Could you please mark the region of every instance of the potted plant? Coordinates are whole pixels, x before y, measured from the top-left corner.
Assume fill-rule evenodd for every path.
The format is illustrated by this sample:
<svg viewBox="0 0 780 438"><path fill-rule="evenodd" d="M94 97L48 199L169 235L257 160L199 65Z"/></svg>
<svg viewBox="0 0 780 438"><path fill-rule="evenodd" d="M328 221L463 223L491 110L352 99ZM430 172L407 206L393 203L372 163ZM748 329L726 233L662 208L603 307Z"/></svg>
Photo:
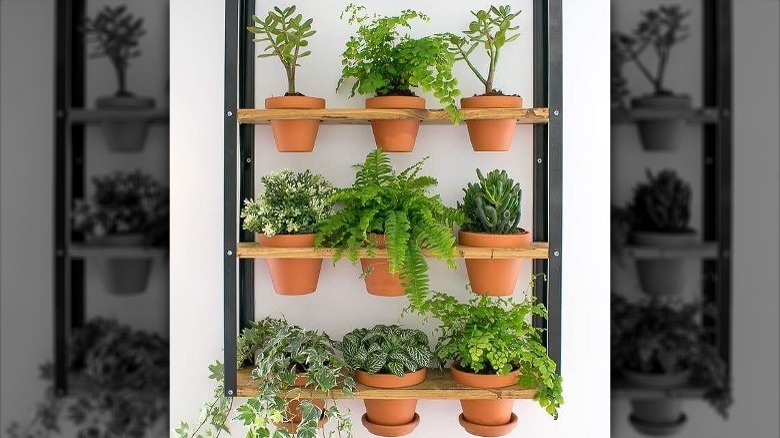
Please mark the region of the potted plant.
<svg viewBox="0 0 780 438"><path fill-rule="evenodd" d="M72 229L76 232L84 233L87 244L97 247L160 247L167 244L168 226L168 190L151 177L139 171L126 173L117 171L109 175L92 178L95 189L91 202L76 199L72 214ZM148 256L129 256L112 256L100 261L101 272L109 292L120 294L131 294L145 291L152 264L152 258Z"/></svg>
<svg viewBox="0 0 780 438"><path fill-rule="evenodd" d="M336 190L331 200L341 208L332 216L324 221L319 230L315 245L335 247L334 263L345 255L352 263L356 263L361 249L368 248L369 256L360 260L369 294L384 296L402 296L406 291L413 306L420 306L429 290L428 267L424 251L429 251L431 255L444 260L454 270L455 242L451 229L454 225L462 223L462 215L455 209L444 205L439 195L431 195L428 190L437 184L436 179L428 176L419 176L425 159L398 173L394 170L386 153L378 148L367 154L364 164L357 165L356 179L351 187ZM387 248L387 258L369 257L376 248Z"/></svg>
<svg viewBox="0 0 780 438"><path fill-rule="evenodd" d="M279 172L272 172L262 177L260 181L264 189L258 195L256 200L247 199L241 212L244 229L257 234L257 239L261 246L270 247L313 247L317 226L332 214L332 206L328 199L334 190L331 183L322 176L309 171L297 172L287 169ZM269 268L274 290L280 295L299 295L312 293L316 290L323 259L283 259L267 258L266 262Z"/></svg>
<svg viewBox="0 0 780 438"><path fill-rule="evenodd" d="M454 57L448 50L448 37L444 34L437 34L416 39L399 32L399 28L411 28L411 21L417 19L425 21L430 20L426 15L412 10L405 10L396 16L366 15L364 7L349 4L342 14L350 24L359 26L357 32L350 38L342 55L343 70L336 89L347 80L353 80L350 97L357 93L375 95L366 100L366 108L425 109L425 100L414 93L414 88L433 92L456 124L462 118L455 105L455 99L461 94L452 73ZM419 127L420 121L415 119L396 120L372 120L371 124L377 146L387 151L398 152L408 152L413 149Z"/></svg>
<svg viewBox="0 0 780 438"><path fill-rule="evenodd" d="M114 69L117 77L118 89L114 95L99 97L96 102L96 108L103 110L138 111L152 109L155 104L154 98L140 97L127 90L127 72L131 59L140 56L139 41L145 33L142 18L136 18L128 12L125 4L116 7L104 6L93 19L85 18L83 28L88 43L94 43L94 50L89 54L91 58L107 57ZM136 152L142 150L147 136L149 122L142 120L132 121L102 121L102 130L109 149L118 152Z"/></svg>
<svg viewBox="0 0 780 438"><path fill-rule="evenodd" d="M519 38L518 26L512 26L512 21L522 11L512 12L510 5L492 6L487 10L471 11L475 18L463 32L463 36L450 35L451 50L456 55L456 61L465 61L469 68L484 86L484 94L461 99L461 107L466 108L522 108L523 104L522 98L517 95L506 95L494 85L496 68L498 64L500 52L504 45ZM466 122L472 146L475 151L509 151L517 123L516 119L486 119L484 120L467 120ZM478 47L484 48L488 58L487 74L483 74L476 66L471 56Z"/></svg>
<svg viewBox="0 0 780 438"><path fill-rule="evenodd" d="M529 232L518 227L521 217L520 207L522 192L518 183L511 179L505 171L494 170L488 173L486 177L477 169L478 182L470 183L463 189L464 193L463 203L458 203L458 209L465 215L466 219L458 234L459 243L464 246L483 247L515 248L528 246L532 240ZM466 259L466 266L472 291L481 295L504 296L513 294L522 263L522 259L503 259L487 260Z"/></svg>
<svg viewBox="0 0 780 438"><path fill-rule="evenodd" d="M437 329L439 338L434 351L437 358L443 363L453 361L450 370L455 382L468 386L482 388L498 388L511 386L519 383L525 387L538 389L534 399L551 415L557 419L559 405L563 404L562 391L562 379L556 372L557 365L548 356L540 335L542 329L534 327L530 321L531 315L546 318L547 311L542 304L534 304L531 298L517 303L508 299L477 296L464 303L449 295L437 292L426 305L427 312L442 323ZM460 424L471 434L482 436L500 436L508 434L517 424L517 417L512 411L514 400L461 400L463 412L459 418Z"/></svg>
<svg viewBox="0 0 780 438"><path fill-rule="evenodd" d="M313 18L305 19L300 13L296 14L296 5L282 9L276 6L262 19L253 15L253 21L257 24L246 29L257 36L255 42L267 44L258 58L278 57L285 70L288 86L285 96L267 97L264 104L267 109L324 109L326 103L325 99L305 96L296 90L296 69L299 65L299 60L310 55L311 51L305 49L308 45L308 38L317 33L312 28ZM320 123L318 119L305 119L301 120L270 120L277 149L281 152L311 152L314 147Z"/></svg>
<svg viewBox="0 0 780 438"><path fill-rule="evenodd" d="M655 175L647 169L647 182L638 184L634 189L633 199L629 205L628 210L631 226L631 238L634 244L641 246L667 248L682 247L696 243L699 239L698 235L689 225L690 217L691 187L672 170L663 170ZM652 295L661 295L678 294L686 290L690 285L693 272L692 266L681 259L637 259L636 263L638 275L643 291Z"/></svg>
<svg viewBox="0 0 780 438"><path fill-rule="evenodd" d="M611 306L612 320L612 363L613 371L620 374L629 383L641 388L671 389L693 383L706 388L705 398L725 419L732 401L730 383L726 365L707 340L709 334L697 320L708 310L699 303L683 303L656 298L645 302L631 303L613 293ZM658 398L632 400L633 411L630 421L639 430L654 430L666 434L676 431L683 426L686 420L680 401L675 399Z"/></svg>
<svg viewBox="0 0 780 438"><path fill-rule="evenodd" d="M653 88L652 94L634 98L631 102L633 108L661 110L687 110L691 108L691 97L686 94L675 94L664 86L664 77L673 46L687 38L688 28L684 20L690 15L690 11L683 11L679 5L663 5L655 9L644 11L640 22L632 35L617 33L617 38L613 37L612 42L617 43L611 50L619 52L620 56L634 62L643 77L649 81ZM679 115L674 114L670 116L637 121L642 144L646 150L657 151L671 150L679 148L684 121ZM647 48L651 48L657 58L655 73L642 60L641 55Z"/></svg>
<svg viewBox="0 0 780 438"><path fill-rule="evenodd" d="M422 383L426 376L426 367L430 364L432 356L427 335L420 330L408 329L395 325L377 325L370 329L356 329L344 336L341 345L341 350L348 365L355 370L355 382L371 387L388 389L409 387ZM365 399L366 413L362 418L363 425L374 435L387 436L401 436L409 434L419 423L419 416L416 412L417 399L399 400L375 400Z"/></svg>

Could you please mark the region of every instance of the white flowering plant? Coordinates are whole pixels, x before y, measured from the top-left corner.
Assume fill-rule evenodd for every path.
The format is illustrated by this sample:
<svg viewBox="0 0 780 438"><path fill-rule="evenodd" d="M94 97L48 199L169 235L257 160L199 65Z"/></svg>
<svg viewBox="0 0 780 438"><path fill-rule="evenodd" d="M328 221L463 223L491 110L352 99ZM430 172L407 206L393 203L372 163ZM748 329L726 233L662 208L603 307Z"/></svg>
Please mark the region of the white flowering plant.
<svg viewBox="0 0 780 438"><path fill-rule="evenodd" d="M316 232L319 224L333 214L333 206L330 198L334 190L332 184L321 175L309 171L299 172L286 169L278 172L272 172L262 177L260 181L264 189L255 200L246 199L240 216L244 219L243 226L245 230L271 237L275 235L306 234Z"/></svg>

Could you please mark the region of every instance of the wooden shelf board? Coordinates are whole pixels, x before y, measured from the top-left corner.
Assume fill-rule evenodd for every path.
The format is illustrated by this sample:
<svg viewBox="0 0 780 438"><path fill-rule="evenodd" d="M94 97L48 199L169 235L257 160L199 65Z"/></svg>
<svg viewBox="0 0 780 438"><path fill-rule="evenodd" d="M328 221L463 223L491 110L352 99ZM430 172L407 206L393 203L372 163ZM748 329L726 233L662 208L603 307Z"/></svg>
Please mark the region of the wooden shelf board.
<svg viewBox="0 0 780 438"><path fill-rule="evenodd" d="M78 244L70 245L69 253L72 258L121 258L126 259L149 258L159 258L164 256L168 251L164 248L138 247L116 247Z"/></svg>
<svg viewBox="0 0 780 438"><path fill-rule="evenodd" d="M458 245L456 249L458 258L477 259L510 259L515 258L548 259L549 250L547 242L533 242L528 248L482 248L462 246ZM237 257L243 258L332 258L336 251L334 248L282 248L262 247L256 242L239 242L237 248ZM371 257L378 258L387 258L387 250L376 249ZM368 256L368 250L362 250L358 252L361 257Z"/></svg>
<svg viewBox="0 0 780 438"><path fill-rule="evenodd" d="M251 124L267 124L272 120L319 119L325 124L369 124L370 120L388 120L419 119L424 124L452 124L449 116L444 110L420 109L366 109L362 108L348 109L325 108L327 109L238 109L238 123ZM488 109L465 109L461 110L466 120L490 119L517 119L519 124L534 124L547 123L549 119L549 108L490 108Z"/></svg>
<svg viewBox="0 0 780 438"><path fill-rule="evenodd" d="M71 121L75 123L97 123L105 121L147 121L151 123L168 123L169 119L169 113L167 109L135 110L110 110L88 109L72 109L70 113Z"/></svg>
<svg viewBox="0 0 780 438"><path fill-rule="evenodd" d="M682 247L660 247L638 246L628 246L625 250L627 255L637 259L671 259L694 258L700 258L705 259L718 257L718 244L715 242L703 242L703 243Z"/></svg>
<svg viewBox="0 0 780 438"><path fill-rule="evenodd" d="M632 399L643 398L655 399L656 398L701 399L706 392L706 388L693 385L687 385L682 387L659 389L638 387L632 386L622 380L613 378L611 389L611 394L612 398L628 398Z"/></svg>
<svg viewBox="0 0 780 438"><path fill-rule="evenodd" d="M717 123L719 120L719 112L717 108L685 109L656 109L643 108L639 109L613 109L611 113L611 120L612 124L626 124L641 121L679 119L684 119L690 123Z"/></svg>
<svg viewBox="0 0 780 438"><path fill-rule="evenodd" d="M484 389L467 387L454 382L448 370L443 371L428 369L426 380L422 383L413 387L394 389L385 389L373 388L358 384L355 392L350 396L342 393L340 389L333 390L332 395L338 399L348 398L365 399L500 399L532 399L537 392L535 389L523 388L518 385L496 389ZM257 394L257 383L253 381L250 368L245 368L237 371L237 395L241 397L253 396ZM306 398L322 397L322 393L305 389L298 394Z"/></svg>

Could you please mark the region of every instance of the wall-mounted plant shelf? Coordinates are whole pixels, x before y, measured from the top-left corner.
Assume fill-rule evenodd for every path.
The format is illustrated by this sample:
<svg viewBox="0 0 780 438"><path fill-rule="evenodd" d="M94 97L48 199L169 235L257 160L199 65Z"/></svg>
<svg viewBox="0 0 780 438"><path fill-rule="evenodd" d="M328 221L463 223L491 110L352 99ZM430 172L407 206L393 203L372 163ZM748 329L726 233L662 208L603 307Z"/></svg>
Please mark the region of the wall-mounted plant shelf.
<svg viewBox="0 0 780 438"><path fill-rule="evenodd" d="M118 247L96 246L74 244L70 246L69 251L70 257L83 259L92 258L99 258L103 259L110 258L121 258L125 259L140 258L156 258L163 257L168 251L163 248L137 247Z"/></svg>
<svg viewBox="0 0 780 438"><path fill-rule="evenodd" d="M443 125L452 124L450 117L444 110L416 109L357 109L238 109L238 122L245 124L267 124L273 120L318 119L327 124L369 124L371 120L386 120L419 119L424 124L439 124ZM517 119L519 124L543 124L549 122L549 108L490 108L488 109L461 109L465 120L494 119Z"/></svg>
<svg viewBox="0 0 780 438"><path fill-rule="evenodd" d="M665 120L674 119L685 119L688 123L697 124L706 124L717 123L719 120L719 111L715 108L689 109L654 109L642 108L640 109L613 109L611 113L611 120L612 124L627 124L639 121Z"/></svg>
<svg viewBox="0 0 780 438"><path fill-rule="evenodd" d="M495 389L471 388L454 382L448 370L441 371L433 369L428 369L425 382L412 387L393 389L382 389L369 387L356 383L356 390L351 396L345 394L339 389L333 390L331 395L338 399L348 398L365 399L512 399L532 399L538 391L528 388L524 388L519 385ZM247 397L257 395L258 385L252 378L252 369L245 368L237 371L238 385L238 396ZM305 388L296 395L307 398L315 398L324 394Z"/></svg>
<svg viewBox="0 0 780 438"><path fill-rule="evenodd" d="M242 242L237 245L237 257L243 258L332 258L337 251L333 248L293 248L263 247L256 243L250 242ZM460 246L456 247L458 257L472 259L510 259L514 258L547 259L549 254L549 248L547 242L534 242L527 248L485 248ZM361 257L387 258L387 249L375 249L371 255L365 250L358 251Z"/></svg>
<svg viewBox="0 0 780 438"><path fill-rule="evenodd" d="M87 109L71 109L70 114L71 122L76 123L90 124L111 121L117 122L120 121L146 121L152 123L169 123L169 112L165 109L139 110L109 110Z"/></svg>
<svg viewBox="0 0 780 438"><path fill-rule="evenodd" d="M719 257L718 244L715 242L704 242L698 244L687 246L654 247L644 246L630 246L624 249L626 254L636 259L673 259L694 258L709 259Z"/></svg>
<svg viewBox="0 0 780 438"><path fill-rule="evenodd" d="M611 394L612 398L628 398L632 399L643 398L678 398L701 399L706 392L706 388L690 384L680 387L659 389L639 387L633 386L619 378L613 377Z"/></svg>

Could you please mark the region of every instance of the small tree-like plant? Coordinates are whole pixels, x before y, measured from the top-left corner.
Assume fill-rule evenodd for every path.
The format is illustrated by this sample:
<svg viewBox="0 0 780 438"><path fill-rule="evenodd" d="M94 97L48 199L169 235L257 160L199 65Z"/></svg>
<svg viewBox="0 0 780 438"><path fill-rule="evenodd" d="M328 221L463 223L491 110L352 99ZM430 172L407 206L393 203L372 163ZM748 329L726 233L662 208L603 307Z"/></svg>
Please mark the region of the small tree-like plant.
<svg viewBox="0 0 780 438"><path fill-rule="evenodd" d="M143 26L144 18L136 18L128 12L126 6L122 5L116 7L106 6L101 9L93 19L87 17L84 22L83 30L87 38L87 42L95 43L94 51L88 55L92 58L107 57L113 66L117 76L118 86L116 97L130 97L134 95L126 89L127 70L131 59L140 56L141 52L138 47L140 38L146 34Z"/></svg>
<svg viewBox="0 0 780 438"><path fill-rule="evenodd" d="M462 32L464 36L450 35L451 50L456 55L456 61L463 60L482 83L485 87L485 95L504 95L501 91L494 88L495 73L500 57L500 51L505 44L513 41L520 37L520 32L515 33L520 26L512 26L511 21L519 15L522 11L512 12L509 5L503 6L492 6L487 10L471 11L476 19L469 24L469 29ZM483 74L475 65L470 57L477 47L483 47L489 59L487 74Z"/></svg>
<svg viewBox="0 0 780 438"><path fill-rule="evenodd" d="M369 374L393 374L400 377L407 373L416 371L430 365L432 356L427 335L420 330L408 329L395 325L377 325L370 329L356 329L345 335L340 346L347 364L354 369L364 371Z"/></svg>
<svg viewBox="0 0 780 438"><path fill-rule="evenodd" d="M308 47L308 38L317 33L312 28L313 18L304 19L302 13L295 14L297 7L293 5L283 9L275 7L262 19L256 16L252 17L257 26L247 27L248 31L259 36L253 41L267 44L258 58L278 57L284 68L287 76L288 88L284 96L301 96L302 94L297 92L295 81L299 59L309 56L311 52L302 48Z"/></svg>
<svg viewBox="0 0 780 438"><path fill-rule="evenodd" d="M638 184L634 190L633 201L629 204L628 213L632 230L638 231L674 233L683 233L692 231L689 225L690 217L691 189L689 184L684 181L672 170L662 170L656 175L647 169L647 182Z"/></svg>
<svg viewBox="0 0 780 438"><path fill-rule="evenodd" d="M641 73L651 84L655 95L670 95L674 94L663 85L664 77L672 48L688 37L688 26L684 23L686 18L690 15L690 11L685 11L678 5L663 5L656 9L647 10L642 13L642 19L631 36L626 34L618 33L612 39L613 45L612 50L618 52L622 58L632 60ZM640 56L647 48L651 48L657 57L657 64L654 72L641 60Z"/></svg>
<svg viewBox="0 0 780 438"><path fill-rule="evenodd" d="M346 42L346 48L342 55L343 63L342 75L337 84L337 90L348 79L353 80L350 97L356 94L374 94L378 96L397 95L414 96L413 88L419 88L425 91L432 91L455 123L461 120L461 116L455 104L455 100L460 94L452 72L454 57L449 51L448 34L437 34L420 38L413 38L406 34L401 34L398 28L410 28L413 20L430 20L425 14L411 10L405 10L396 16L366 15L364 6L349 4L341 15L351 24L359 26L357 32Z"/></svg>
<svg viewBox="0 0 780 438"><path fill-rule="evenodd" d="M463 204L458 203L458 209L464 213L467 219L462 228L465 231L495 234L513 234L518 232L518 227L521 217L520 203L522 194L519 184L509 177L506 171L493 170L485 177L479 169L477 169L478 183L468 183L467 187L463 189L464 195Z"/></svg>

